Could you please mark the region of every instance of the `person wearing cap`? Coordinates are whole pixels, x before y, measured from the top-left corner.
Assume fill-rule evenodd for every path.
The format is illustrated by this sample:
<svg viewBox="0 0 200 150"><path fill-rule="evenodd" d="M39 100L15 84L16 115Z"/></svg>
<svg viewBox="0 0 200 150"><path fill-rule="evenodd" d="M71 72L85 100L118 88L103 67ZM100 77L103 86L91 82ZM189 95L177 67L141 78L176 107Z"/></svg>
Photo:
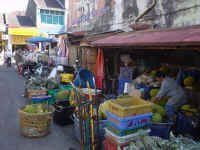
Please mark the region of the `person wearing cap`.
<svg viewBox="0 0 200 150"><path fill-rule="evenodd" d="M156 96L152 101L153 102L161 100L164 96L168 96L169 98L167 103L165 107L166 112L168 117L171 118L172 118L176 111L183 105L187 102L186 96L182 87L180 85L179 86L175 80L167 76L162 72L158 71L155 75L156 82L157 81L161 83L161 86L160 90Z"/></svg>

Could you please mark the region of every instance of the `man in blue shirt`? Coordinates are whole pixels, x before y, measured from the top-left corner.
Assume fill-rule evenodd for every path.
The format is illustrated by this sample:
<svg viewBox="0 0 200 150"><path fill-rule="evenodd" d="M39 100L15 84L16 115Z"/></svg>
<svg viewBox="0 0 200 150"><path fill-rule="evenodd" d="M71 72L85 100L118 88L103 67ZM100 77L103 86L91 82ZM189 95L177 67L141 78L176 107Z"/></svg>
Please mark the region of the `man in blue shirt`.
<svg viewBox="0 0 200 150"><path fill-rule="evenodd" d="M166 112L168 117L171 118L170 116L174 115L174 114L178 109L179 108L187 102L185 93L181 86L176 83L176 81L169 77L165 76L166 75L162 72L157 72L155 76L156 76L156 80L160 82L161 83L161 87L159 92L155 98L151 101L153 102L161 100L164 96L168 96L169 98L169 99L165 107Z"/></svg>

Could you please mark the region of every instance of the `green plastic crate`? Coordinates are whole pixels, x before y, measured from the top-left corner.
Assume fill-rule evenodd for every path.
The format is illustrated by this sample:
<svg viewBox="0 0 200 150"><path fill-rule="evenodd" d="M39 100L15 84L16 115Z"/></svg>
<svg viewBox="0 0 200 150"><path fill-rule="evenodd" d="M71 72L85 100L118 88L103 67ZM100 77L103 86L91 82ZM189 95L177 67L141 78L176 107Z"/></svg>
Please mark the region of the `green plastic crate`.
<svg viewBox="0 0 200 150"><path fill-rule="evenodd" d="M57 101L56 96L58 93L64 90L66 90L71 91L72 87L71 85L61 85L61 88L60 89L48 90L48 94L52 96L51 100L48 102L51 104L55 103ZM70 99L68 98L64 99L63 100L63 101L67 101Z"/></svg>

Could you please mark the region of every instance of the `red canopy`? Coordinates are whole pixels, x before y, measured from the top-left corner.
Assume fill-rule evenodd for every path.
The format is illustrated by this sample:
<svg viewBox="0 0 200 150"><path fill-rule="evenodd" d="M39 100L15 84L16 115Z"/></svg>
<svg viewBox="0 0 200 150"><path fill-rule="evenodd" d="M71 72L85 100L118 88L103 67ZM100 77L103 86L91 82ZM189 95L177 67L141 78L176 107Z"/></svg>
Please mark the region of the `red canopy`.
<svg viewBox="0 0 200 150"><path fill-rule="evenodd" d="M103 47L106 46L160 46L181 45L186 45L191 46L196 45L200 45L200 26L193 26L189 27L181 28L162 30L158 30L148 31L137 32L125 33L111 36L92 42L92 45L97 46Z"/></svg>

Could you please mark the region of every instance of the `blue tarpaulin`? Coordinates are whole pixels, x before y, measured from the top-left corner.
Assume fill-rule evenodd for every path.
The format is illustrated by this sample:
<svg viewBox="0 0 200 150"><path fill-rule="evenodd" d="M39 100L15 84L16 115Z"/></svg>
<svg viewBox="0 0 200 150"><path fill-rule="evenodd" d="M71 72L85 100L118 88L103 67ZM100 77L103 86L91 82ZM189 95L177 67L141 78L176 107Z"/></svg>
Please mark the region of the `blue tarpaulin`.
<svg viewBox="0 0 200 150"><path fill-rule="evenodd" d="M36 37L34 38L32 38L25 41L31 43L44 42L52 42L52 38Z"/></svg>

